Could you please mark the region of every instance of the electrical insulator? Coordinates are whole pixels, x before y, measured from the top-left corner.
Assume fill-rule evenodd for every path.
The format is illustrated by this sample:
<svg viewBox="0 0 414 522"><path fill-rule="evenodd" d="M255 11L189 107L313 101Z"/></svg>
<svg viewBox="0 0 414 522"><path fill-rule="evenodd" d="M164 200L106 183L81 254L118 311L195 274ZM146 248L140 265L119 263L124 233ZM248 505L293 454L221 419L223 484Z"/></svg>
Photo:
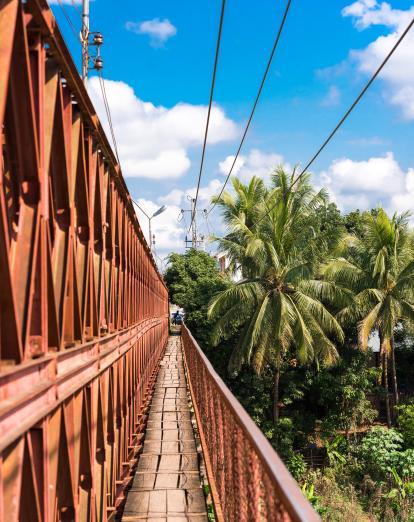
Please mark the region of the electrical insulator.
<svg viewBox="0 0 414 522"><path fill-rule="evenodd" d="M102 34L98 32L93 35L93 44L99 46L103 44L103 36Z"/></svg>
<svg viewBox="0 0 414 522"><path fill-rule="evenodd" d="M103 59L100 57L96 57L94 60L94 67L96 70L100 70L103 68L104 62L103 64Z"/></svg>

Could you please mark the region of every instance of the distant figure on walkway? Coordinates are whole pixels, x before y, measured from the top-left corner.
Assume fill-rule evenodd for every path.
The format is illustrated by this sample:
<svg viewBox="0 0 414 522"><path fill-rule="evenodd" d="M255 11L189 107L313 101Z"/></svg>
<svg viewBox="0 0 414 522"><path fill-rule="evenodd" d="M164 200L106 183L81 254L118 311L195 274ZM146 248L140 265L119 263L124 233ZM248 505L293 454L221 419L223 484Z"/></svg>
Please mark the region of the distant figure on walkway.
<svg viewBox="0 0 414 522"><path fill-rule="evenodd" d="M173 315L173 324L176 325L181 325L182 323L182 316L179 310L177 310Z"/></svg>

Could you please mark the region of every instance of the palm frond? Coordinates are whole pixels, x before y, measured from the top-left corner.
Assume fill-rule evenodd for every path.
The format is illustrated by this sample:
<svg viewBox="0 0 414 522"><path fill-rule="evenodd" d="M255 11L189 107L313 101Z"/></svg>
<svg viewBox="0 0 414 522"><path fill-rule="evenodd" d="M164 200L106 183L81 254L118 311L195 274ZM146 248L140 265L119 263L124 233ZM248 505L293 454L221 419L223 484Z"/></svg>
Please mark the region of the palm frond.
<svg viewBox="0 0 414 522"><path fill-rule="evenodd" d="M344 334L342 329L336 318L329 312L321 302L299 291L295 291L291 296L295 303L298 309L302 314L309 313L326 333L334 335L342 343L344 339Z"/></svg>
<svg viewBox="0 0 414 522"><path fill-rule="evenodd" d="M326 303L328 303L337 309L343 308L351 303L354 295L352 291L337 284L333 281L317 280L314 279L310 280L301 281L298 287L301 291L314 298L319 299Z"/></svg>
<svg viewBox="0 0 414 522"><path fill-rule="evenodd" d="M368 341L369 337L374 329L375 329L381 307L381 303L379 303L372 308L372 309L358 324L358 344L361 349L365 351L368 349Z"/></svg>
<svg viewBox="0 0 414 522"><path fill-rule="evenodd" d="M211 319L215 319L226 312L228 309L233 307L241 301L251 306L258 302L262 299L265 292L263 286L260 282L252 281L241 281L226 289L213 298L208 310L208 317Z"/></svg>
<svg viewBox="0 0 414 522"><path fill-rule="evenodd" d="M366 283L366 275L362 269L347 259L339 258L341 259L334 260L327 264L321 267L321 272L324 278L329 281L334 281L339 284L356 292L357 292L363 289Z"/></svg>
<svg viewBox="0 0 414 522"><path fill-rule="evenodd" d="M305 364L313 360L314 356L314 350L312 336L301 312L297 307L295 302L292 297L292 295L286 295L292 306L295 313L296 319L295 323L293 327L298 359Z"/></svg>

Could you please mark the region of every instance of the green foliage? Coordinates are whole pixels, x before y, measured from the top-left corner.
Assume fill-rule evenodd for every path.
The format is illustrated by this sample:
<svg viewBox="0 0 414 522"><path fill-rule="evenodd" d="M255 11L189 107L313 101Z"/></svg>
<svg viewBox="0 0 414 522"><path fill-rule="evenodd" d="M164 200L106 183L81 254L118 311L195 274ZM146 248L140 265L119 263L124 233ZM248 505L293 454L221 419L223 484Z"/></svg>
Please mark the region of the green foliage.
<svg viewBox="0 0 414 522"><path fill-rule="evenodd" d="M414 480L414 449L409 449L397 453L394 457L395 468L401 476L405 479L409 478Z"/></svg>
<svg viewBox="0 0 414 522"><path fill-rule="evenodd" d="M318 402L324 409L326 413L322 423L322 432L327 436L339 430L345 431L347 433L372 422L377 416L377 412L367 398L367 394L373 391L379 371L370 367L370 361L369 356L359 352L349 350L343 353L343 359L334 368L320 372L316 377L314 387L318 397Z"/></svg>
<svg viewBox="0 0 414 522"><path fill-rule="evenodd" d="M212 297L227 287L229 283L225 277L219 272L216 261L208 254L191 248L184 254L171 254L169 258L169 264L164 277L170 296L170 301L184 308L186 313L186 323L202 345L208 345L211 333L211 327L207 317L208 304Z"/></svg>
<svg viewBox="0 0 414 522"><path fill-rule="evenodd" d="M399 427L404 439L405 447L414 449L414 404L409 404L401 405L397 407L398 415L398 421Z"/></svg>
<svg viewBox="0 0 414 522"><path fill-rule="evenodd" d="M361 505L361 500L355 488L348 479L344 484L336 478L347 468L344 467L339 469L327 468L322 471L309 471L305 477L302 489L306 496L311 500L316 497L316 503L314 500L313 504L323 519L332 522L372 522L381 520L367 514ZM313 490L310 488L312 484Z"/></svg>
<svg viewBox="0 0 414 522"><path fill-rule="evenodd" d="M315 193L307 174L293 183L294 174L288 174L280 167L274 171L271 187L265 187L262 180L254 178L246 186L238 180L233 181L234 194L226 193L216 203L221 209L230 233L218 240L221 250L226 252L233 266L240 265L243 278L218 294L212 301L209 308L209 318L214 322L212 342L216 344L228 337L228 331L235 328L239 330L228 366L229 374L236 377L244 365L250 365L259 375L271 367L275 372L275 382L273 390L273 419L277 422L279 418L279 377L287 359L294 356L300 363L321 367L333 364L338 356L335 341L342 342L343 332L338 322L325 305L326 293L321 287L323 283L314 279L315 268L323 253L333 248L341 234L335 229L335 219L329 220L333 216L339 219L337 209L327 204L327 193L323 190ZM276 441L283 437L276 433Z"/></svg>
<svg viewBox="0 0 414 522"><path fill-rule="evenodd" d="M302 454L298 453L292 453L290 457L288 458L287 462L287 466L290 472L294 478L298 481L302 480L307 470L307 465Z"/></svg>
<svg viewBox="0 0 414 522"><path fill-rule="evenodd" d="M400 320L412 320L414 316L413 296L414 286L414 251L405 215L390 217L380 208L374 217L369 213L364 220L364 239L356 236L349 238L347 249L347 259L341 258L330 262L323 270L324 278L338 287L352 292L353 296L348 305L341 310L337 316L342 325L358 323L359 343L360 347L366 350L369 336L374 329L380 332L384 349L388 350L397 324Z"/></svg>
<svg viewBox="0 0 414 522"><path fill-rule="evenodd" d="M315 234L320 240L321 247L318 253L318 259L323 262L329 257L334 254L342 237L344 236L347 230L342 216L336 204L331 202L317 208L315 212L316 215Z"/></svg>
<svg viewBox="0 0 414 522"><path fill-rule="evenodd" d="M342 454L341 450L341 446L343 447L345 443L344 437L342 435L338 435L331 440L325 440L325 447L327 454L328 459L330 466L342 465L346 463L346 457Z"/></svg>
<svg viewBox="0 0 414 522"><path fill-rule="evenodd" d="M311 504L316 511L321 515L327 515L328 509L321 505L321 497L315 494L315 488L314 484L305 482L302 487L302 492L307 499Z"/></svg>
<svg viewBox="0 0 414 522"><path fill-rule="evenodd" d="M347 214L344 219L344 225L346 229L349 233L354 235L358 237L362 237L364 233L364 221L365 223L364 214L366 214L358 210L354 210Z"/></svg>
<svg viewBox="0 0 414 522"><path fill-rule="evenodd" d="M379 392L380 369L373 368L372 354L366 352L371 331L380 332L382 353L396 353L398 375L406 373L405 385L411 386L414 355L414 239L408 228L406 215L389 217L382 208L367 212L354 211L343 218L335 205L329 202L325 191L314 192L306 175L292 188L292 176L279 168L273 173L271 185L267 187L261 179L253 178L248 185L234 179L233 192L224 193L218 204L228 229L227 236L218 240L220 250L228 254L231 268L240 267L243 279L236 285L219 274L213 259L202 252L190 251L183 255L172 254L166 276L172 301L186 308L186 321L218 371L288 466L294 477L301 482L303 492L323 518L332 522L413 521L414 437L414 404L398 407L400 431L377 427L361 435L378 415L368 397ZM329 464L317 472L307 468L303 455L310 448L320 449L322 440Z"/></svg>
<svg viewBox="0 0 414 522"><path fill-rule="evenodd" d="M228 377L227 381L231 389L236 395L241 403L256 423L264 432L268 432L268 438L272 439L272 435L267 431L275 426L270 421L270 428L268 425L271 418L272 398L272 387L273 377L272 372L267 369L259 376L248 367L244 366L236 377Z"/></svg>
<svg viewBox="0 0 414 522"><path fill-rule="evenodd" d="M414 499L414 482L409 480L404 480L397 472L395 468L390 469L393 480L393 487L386 493L382 496L388 501L391 501L391 505L394 512L399 513L402 511L403 506ZM410 520L414 520L411 517Z"/></svg>
<svg viewBox="0 0 414 522"><path fill-rule="evenodd" d="M383 481L389 473L392 467L394 467L398 458L398 452L401 452L403 444L403 438L400 433L393 429L388 429L380 427L375 427L364 437L357 451L358 457L365 473L369 474L374 480Z"/></svg>

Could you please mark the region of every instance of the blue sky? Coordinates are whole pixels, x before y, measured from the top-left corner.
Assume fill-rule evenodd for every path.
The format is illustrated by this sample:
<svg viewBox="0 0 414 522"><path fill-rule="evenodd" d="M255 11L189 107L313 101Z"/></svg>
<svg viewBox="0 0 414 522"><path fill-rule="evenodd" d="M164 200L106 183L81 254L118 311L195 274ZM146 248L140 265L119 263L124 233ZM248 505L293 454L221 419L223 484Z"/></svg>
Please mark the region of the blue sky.
<svg viewBox="0 0 414 522"><path fill-rule="evenodd" d="M195 184L199 166L203 125L208 100L220 4L219 0L124 2L116 7L108 0L95 0L91 5L91 30L101 30L106 41L101 51L105 62L104 74L113 115L123 169L131 193L150 213L162 203L168 204L168 212L153 221L160 255L182 248L183 230L175 218ZM375 0L344 1L340 0L294 0L256 115L244 146L237 174L247 180L253 173L265 177L275 163L305 164L346 109L414 13L413 1L396 1L380 3ZM345 125L312 168L315 186L327 185L335 201L345 211L382 204L390 211L401 211L414 206L413 141L414 97L414 36L410 35ZM201 206L205 206L223 181L227 156L234 154L242 128L250 110L285 4L274 0L227 0L215 96L217 122L207 149ZM78 59L80 50L58 6L52 7L72 53ZM96 83L91 79L90 91L99 115L102 108ZM76 25L80 23L79 12L68 1L66 8ZM218 233L222 229L217 215L210 224Z"/></svg>

